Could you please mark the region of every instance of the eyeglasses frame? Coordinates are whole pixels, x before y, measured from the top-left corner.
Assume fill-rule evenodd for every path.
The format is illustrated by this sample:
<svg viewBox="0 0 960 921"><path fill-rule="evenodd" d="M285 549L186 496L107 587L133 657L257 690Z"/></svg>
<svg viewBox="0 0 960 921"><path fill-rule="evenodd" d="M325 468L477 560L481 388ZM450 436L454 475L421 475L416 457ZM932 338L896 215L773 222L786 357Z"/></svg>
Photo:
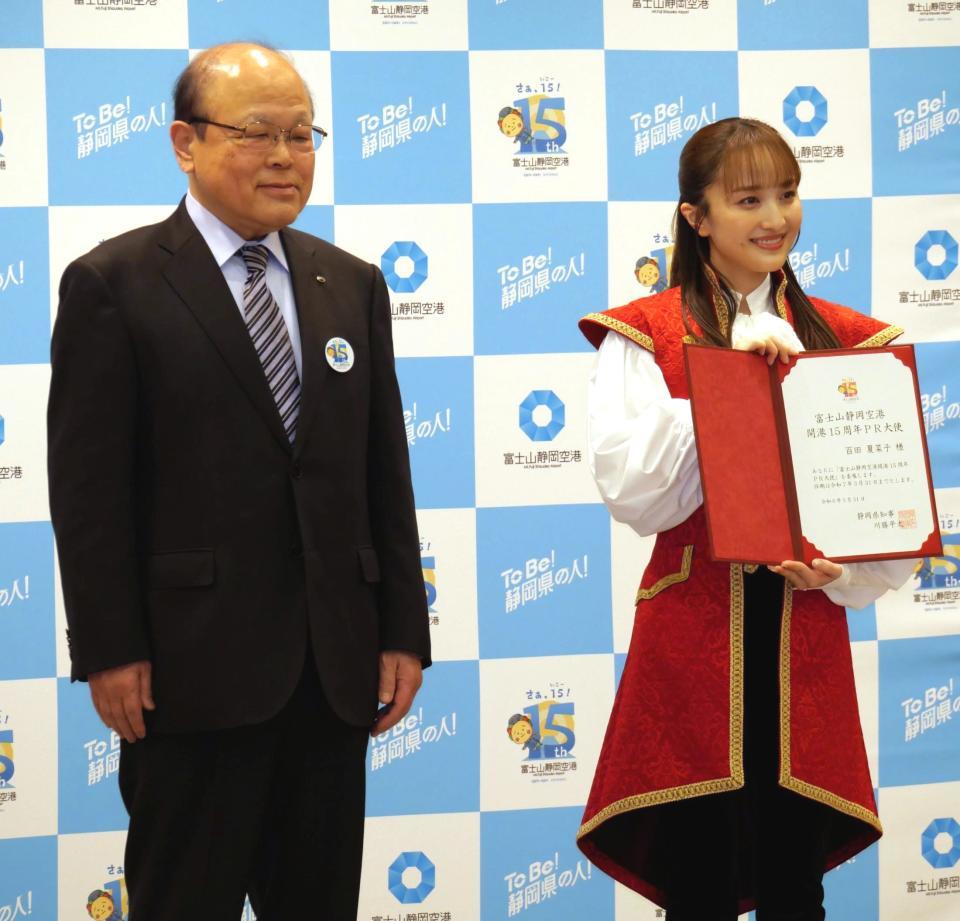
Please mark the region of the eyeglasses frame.
<svg viewBox="0 0 960 921"><path fill-rule="evenodd" d="M291 143L291 132L297 128L304 127L310 127L314 134L320 138L312 149L312 153L319 149L328 134L321 126L298 124L289 129L284 129L270 122L263 122L258 120L252 121L243 126L239 126L227 124L200 117L194 117L187 120L188 125L204 124L240 132L246 140L246 131L249 126L257 124L268 124L279 130L272 140L274 148L281 137L285 137L285 141L291 149L296 150Z"/></svg>

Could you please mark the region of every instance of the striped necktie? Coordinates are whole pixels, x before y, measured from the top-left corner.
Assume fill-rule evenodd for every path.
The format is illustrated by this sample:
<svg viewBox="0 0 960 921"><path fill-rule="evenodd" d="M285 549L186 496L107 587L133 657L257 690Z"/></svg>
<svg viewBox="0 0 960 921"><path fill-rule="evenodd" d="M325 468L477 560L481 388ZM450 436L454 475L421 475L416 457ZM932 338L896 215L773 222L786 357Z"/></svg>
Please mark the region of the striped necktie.
<svg viewBox="0 0 960 921"><path fill-rule="evenodd" d="M266 284L267 247L261 245L247 245L237 251L245 261L248 272L243 291L243 308L246 324L290 442L294 442L301 394L300 382L289 334L277 303Z"/></svg>

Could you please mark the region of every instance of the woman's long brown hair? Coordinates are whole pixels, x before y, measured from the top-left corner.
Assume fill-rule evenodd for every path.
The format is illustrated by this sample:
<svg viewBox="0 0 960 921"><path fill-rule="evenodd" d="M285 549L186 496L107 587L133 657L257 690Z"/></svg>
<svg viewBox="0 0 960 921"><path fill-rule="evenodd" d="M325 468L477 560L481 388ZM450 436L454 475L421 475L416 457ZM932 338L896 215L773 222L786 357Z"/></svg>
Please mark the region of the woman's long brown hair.
<svg viewBox="0 0 960 921"><path fill-rule="evenodd" d="M739 187L778 187L787 183L800 184L800 168L790 148L774 128L757 120L735 117L706 125L693 135L683 148L679 166L679 203L674 217L675 245L670 268L671 283L680 285L683 321L688 333L698 342L730 348L733 322L739 304L730 285L710 263L709 239L701 236L680 213L680 204L689 203L698 211L697 228L707 213L705 190L716 181L728 189ZM788 260L783 267L787 282L787 296L792 310L795 331L806 349L840 348L840 342L800 287ZM728 315L722 329L715 311L711 273L715 279ZM694 324L702 334L695 333Z"/></svg>

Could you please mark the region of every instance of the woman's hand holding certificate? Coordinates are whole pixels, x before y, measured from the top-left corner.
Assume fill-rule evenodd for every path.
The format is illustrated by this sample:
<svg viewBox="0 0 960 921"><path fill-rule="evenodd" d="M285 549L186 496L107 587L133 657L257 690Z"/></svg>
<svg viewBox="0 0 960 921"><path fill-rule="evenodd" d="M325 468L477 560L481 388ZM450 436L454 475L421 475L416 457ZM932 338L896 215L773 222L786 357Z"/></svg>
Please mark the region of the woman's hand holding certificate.
<svg viewBox="0 0 960 921"><path fill-rule="evenodd" d="M840 578L843 572L843 566L824 559L817 558L812 561L810 566L798 561L791 560L785 561L779 565L772 565L767 567L773 572L783 576L796 589L802 590L823 588Z"/></svg>
<svg viewBox="0 0 960 921"><path fill-rule="evenodd" d="M778 358L781 362L786 363L794 356L800 353L797 349L773 335L762 338L740 339L735 342L733 348L740 351L755 352L765 357L768 365L772 365Z"/></svg>

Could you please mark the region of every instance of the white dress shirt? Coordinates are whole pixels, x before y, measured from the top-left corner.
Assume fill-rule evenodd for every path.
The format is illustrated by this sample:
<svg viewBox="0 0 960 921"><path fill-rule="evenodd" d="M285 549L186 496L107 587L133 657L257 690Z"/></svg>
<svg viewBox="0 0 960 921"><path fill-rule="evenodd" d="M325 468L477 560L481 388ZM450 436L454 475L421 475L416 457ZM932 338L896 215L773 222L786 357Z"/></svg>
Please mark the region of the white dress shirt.
<svg viewBox="0 0 960 921"><path fill-rule="evenodd" d="M256 241L245 240L197 201L188 191L186 195L186 206L187 212L210 249L221 270L245 323L243 308L243 290L248 273L245 261L236 251L245 245L254 242L266 247L269 253L266 270L266 284L278 305L287 329L294 355L298 374L302 381L302 353L298 320L290 272L279 234L275 231Z"/></svg>
<svg viewBox="0 0 960 921"><path fill-rule="evenodd" d="M672 398L652 353L621 335L609 330L600 346L589 382L588 405L588 450L590 467L604 501L613 517L645 536L672 528L687 519L703 502L689 400ZM837 604L860 609L890 589L900 588L916 565L915 559L843 564L843 575L822 590ZM732 329L733 342L774 335L800 351L804 350L793 329L775 311L770 275L764 282L745 297L751 313L737 312ZM745 457L740 475L749 476L749 457Z"/></svg>

